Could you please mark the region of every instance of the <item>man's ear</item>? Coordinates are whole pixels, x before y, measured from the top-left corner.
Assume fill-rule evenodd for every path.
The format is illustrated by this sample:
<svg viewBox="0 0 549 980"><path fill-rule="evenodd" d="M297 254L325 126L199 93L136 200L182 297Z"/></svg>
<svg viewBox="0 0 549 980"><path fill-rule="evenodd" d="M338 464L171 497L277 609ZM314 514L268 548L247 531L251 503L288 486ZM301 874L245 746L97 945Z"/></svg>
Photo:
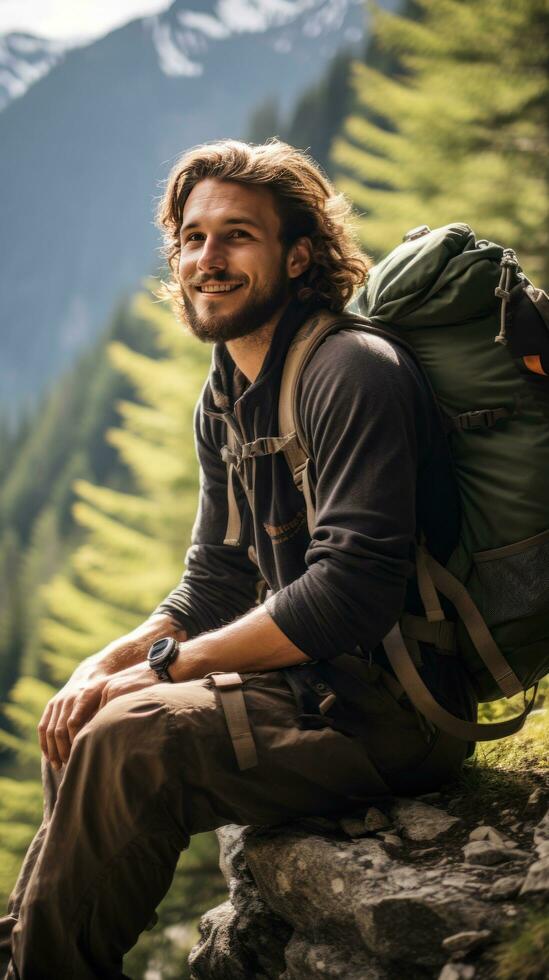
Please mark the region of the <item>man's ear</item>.
<svg viewBox="0 0 549 980"><path fill-rule="evenodd" d="M312 261L312 243L309 237L301 237L292 244L288 252L286 264L287 266L287 273L290 278L296 278L303 274L309 267Z"/></svg>

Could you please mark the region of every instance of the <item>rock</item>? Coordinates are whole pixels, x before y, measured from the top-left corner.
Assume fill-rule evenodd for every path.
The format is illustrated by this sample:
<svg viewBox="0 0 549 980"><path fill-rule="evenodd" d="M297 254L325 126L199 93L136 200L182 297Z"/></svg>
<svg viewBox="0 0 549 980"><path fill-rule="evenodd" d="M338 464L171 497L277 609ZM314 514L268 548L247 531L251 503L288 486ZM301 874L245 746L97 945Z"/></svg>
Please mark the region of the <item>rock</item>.
<svg viewBox="0 0 549 980"><path fill-rule="evenodd" d="M435 980L467 980L475 975L475 965L483 979L487 968L482 944L498 940L507 922L517 921L549 891L549 816L531 825L535 840L524 838L524 850L490 823L489 807L481 824L473 829L466 822L471 802L462 800L464 819L459 819L428 801L396 798L335 819L309 818L285 825L260 828L225 828L219 832L222 867L229 885L230 900L204 916L200 925L201 938L190 960L193 980ZM456 853L457 845L463 847L464 861ZM393 830L396 824L405 840ZM521 903L512 902L520 892ZM529 869L527 859L536 861Z"/></svg>
<svg viewBox="0 0 549 980"><path fill-rule="evenodd" d="M514 898L518 893L525 879L525 875L508 875L496 880L486 892L486 897L493 900L504 900Z"/></svg>
<svg viewBox="0 0 549 980"><path fill-rule="evenodd" d="M395 866L381 843L372 837L345 842L287 831L275 839L256 835L246 838L245 849L247 861L262 896L273 911L290 921L298 932L317 934L317 930L329 925L350 928L354 925L356 908L361 899L379 892L379 881L385 879Z"/></svg>
<svg viewBox="0 0 549 980"><path fill-rule="evenodd" d="M444 939L442 945L446 952L450 953L453 958L460 959L468 954L473 950L484 945L492 936L492 930L471 930L457 933Z"/></svg>
<svg viewBox="0 0 549 980"><path fill-rule="evenodd" d="M452 829L460 823L460 818L451 816L445 811L412 799L399 799L391 809L391 816L407 838L416 841L429 841L438 839L444 836Z"/></svg>
<svg viewBox="0 0 549 980"><path fill-rule="evenodd" d="M481 825L472 830L469 835L469 841L488 841L496 846L507 847L517 846L504 835L494 828L488 825Z"/></svg>
<svg viewBox="0 0 549 980"><path fill-rule="evenodd" d="M273 966L265 972L251 950L240 941L239 935L241 928L238 915L231 902L228 901L206 913L201 919L200 926L201 942L192 949L189 959L191 980L248 980L252 976L258 980L277 980L283 965L283 947L279 952L277 965L276 951L272 959Z"/></svg>
<svg viewBox="0 0 549 980"><path fill-rule="evenodd" d="M543 799L545 795L540 787L536 787L530 795L527 801L527 807L534 807L538 805Z"/></svg>
<svg viewBox="0 0 549 980"><path fill-rule="evenodd" d="M369 835L369 831L365 825L364 817L345 817L340 819L339 823L343 831L351 838L358 838Z"/></svg>
<svg viewBox="0 0 549 980"><path fill-rule="evenodd" d="M400 976L409 975L409 967L442 966L444 960L440 943L450 932L485 927L486 908L468 891L466 896L442 886L445 868L436 871L436 881L423 878L421 869L388 856L383 843L372 837L346 842L301 834L286 827L279 837L248 836L244 844L247 861L261 897L273 912L290 923L296 933L315 941L327 935L348 947L364 947L386 966L387 962L403 961L407 967L401 969Z"/></svg>
<svg viewBox="0 0 549 980"><path fill-rule="evenodd" d="M416 799L429 804L435 803L441 800L442 796L441 792L429 792L416 797Z"/></svg>
<svg viewBox="0 0 549 980"><path fill-rule="evenodd" d="M219 863L220 869L228 885L230 885L231 879L235 878L246 872L242 846L243 835L245 828L235 825L228 825L219 829L216 835L218 839L220 847L220 852Z"/></svg>
<svg viewBox="0 0 549 980"><path fill-rule="evenodd" d="M217 832L220 845L220 865L229 885L230 900L206 913L200 921L200 940L190 953L191 980L248 980L252 976L258 980L277 980L284 965L284 950L292 931L288 925L271 911L260 896L245 859L243 851L248 829L229 824Z"/></svg>
<svg viewBox="0 0 549 980"><path fill-rule="evenodd" d="M531 865L529 869L523 885L520 891L520 895L534 894L545 895L549 894L549 857L544 857Z"/></svg>
<svg viewBox="0 0 549 980"><path fill-rule="evenodd" d="M375 832L391 827L391 822L384 813L375 807L370 807L368 810L364 819L364 823L368 831Z"/></svg>
<svg viewBox="0 0 549 980"><path fill-rule="evenodd" d="M383 812L374 806L368 808L365 814L357 814L341 818L339 821L339 825L347 835L353 838L358 838L366 836L391 827L391 822Z"/></svg>
<svg viewBox="0 0 549 980"><path fill-rule="evenodd" d="M400 890L412 890L418 886L419 882L418 874L415 869L404 864L397 864L391 875L391 882L394 887Z"/></svg>
<svg viewBox="0 0 549 980"><path fill-rule="evenodd" d="M370 956L366 950L362 950L362 956L355 950L335 945L313 943L296 933L286 948L286 968L279 980L318 980L322 978L338 980L389 980L389 975L385 969Z"/></svg>
<svg viewBox="0 0 549 980"><path fill-rule="evenodd" d="M475 967L469 964L457 963L447 963L439 975L438 980L473 980L475 973Z"/></svg>
<svg viewBox="0 0 549 980"><path fill-rule="evenodd" d="M379 835L386 846L388 846L391 848L398 849L402 848L403 844L402 840L399 836L394 833L383 832Z"/></svg>
<svg viewBox="0 0 549 980"><path fill-rule="evenodd" d="M427 891L417 896L409 892L401 895L384 897L364 903L357 911L357 917L363 942L382 960L394 960L430 967L440 966L443 958L441 944L449 929L457 925L469 930L482 916L483 909L472 898L467 905L450 897L445 900L433 889L430 896Z"/></svg>
<svg viewBox="0 0 549 980"><path fill-rule="evenodd" d="M447 887L460 889L468 887L470 883L468 874L460 873L460 871L445 875L442 879L442 884Z"/></svg>
<svg viewBox="0 0 549 980"><path fill-rule="evenodd" d="M544 817L537 825L534 830L534 844L538 847L545 842L549 842L549 809Z"/></svg>
<svg viewBox="0 0 549 980"><path fill-rule="evenodd" d="M485 840L474 840L463 846L463 851L466 863L475 865L492 866L506 861L518 859L528 859L528 854L515 848L497 845Z"/></svg>

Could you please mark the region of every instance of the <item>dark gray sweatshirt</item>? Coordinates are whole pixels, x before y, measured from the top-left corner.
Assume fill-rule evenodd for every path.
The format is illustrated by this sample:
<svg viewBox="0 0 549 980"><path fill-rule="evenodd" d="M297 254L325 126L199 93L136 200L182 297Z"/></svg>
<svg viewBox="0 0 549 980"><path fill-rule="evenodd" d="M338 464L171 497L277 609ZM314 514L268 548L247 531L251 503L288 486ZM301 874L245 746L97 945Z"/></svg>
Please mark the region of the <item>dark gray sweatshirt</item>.
<svg viewBox="0 0 549 980"><path fill-rule="evenodd" d="M280 320L258 379L249 386L222 343L214 348L212 368L198 403L195 418L195 436L201 475L198 511L182 580L156 610L170 613L192 636L228 623L255 605L259 579L264 579L272 593L264 605L276 623L298 648L315 660L328 660L344 652L376 651L403 609L422 615L413 578L413 549L420 528L433 555L445 563L456 542L459 530L459 500L446 439L434 399L413 357L397 343L371 334L348 331L329 336L314 355L303 376L300 418L312 457L312 476L317 518L312 539L308 533L304 499L295 486L283 453L245 461L256 490L253 516L243 492L236 494L243 521L239 546L223 545L227 522L227 470L220 453L227 442L226 427L230 424L243 444L278 433L278 395L285 356L295 330L312 311L293 304ZM453 699L443 692L456 688L455 657L433 660L428 680L450 707ZM260 570L250 557L255 552Z"/></svg>

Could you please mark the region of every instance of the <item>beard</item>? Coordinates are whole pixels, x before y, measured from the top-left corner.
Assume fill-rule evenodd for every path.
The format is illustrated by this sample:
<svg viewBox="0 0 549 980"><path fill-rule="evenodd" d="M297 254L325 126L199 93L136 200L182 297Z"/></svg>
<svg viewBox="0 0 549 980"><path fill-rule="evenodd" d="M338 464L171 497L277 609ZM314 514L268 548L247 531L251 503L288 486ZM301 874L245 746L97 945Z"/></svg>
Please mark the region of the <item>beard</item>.
<svg viewBox="0 0 549 980"><path fill-rule="evenodd" d="M182 295L187 324L194 336L204 342L229 341L254 334L267 324L286 303L290 296L290 285L291 281L286 272L286 262L284 256L275 279L261 290L257 288L249 294L248 300L233 313L223 315L217 312L199 314L187 293L182 290ZM208 283L221 283L227 281L234 281L235 277L224 273L214 276L208 276Z"/></svg>

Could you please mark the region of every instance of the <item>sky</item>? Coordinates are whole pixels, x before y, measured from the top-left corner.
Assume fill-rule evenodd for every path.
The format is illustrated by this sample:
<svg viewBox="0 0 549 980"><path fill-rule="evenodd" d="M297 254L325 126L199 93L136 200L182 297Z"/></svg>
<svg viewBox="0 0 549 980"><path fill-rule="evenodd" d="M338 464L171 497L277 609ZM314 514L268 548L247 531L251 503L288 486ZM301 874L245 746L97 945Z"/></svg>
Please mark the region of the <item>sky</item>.
<svg viewBox="0 0 549 980"><path fill-rule="evenodd" d="M101 36L116 27L138 17L156 13L169 7L172 0L0 0L0 35L14 31L23 31L38 35L57 39L90 38Z"/></svg>

